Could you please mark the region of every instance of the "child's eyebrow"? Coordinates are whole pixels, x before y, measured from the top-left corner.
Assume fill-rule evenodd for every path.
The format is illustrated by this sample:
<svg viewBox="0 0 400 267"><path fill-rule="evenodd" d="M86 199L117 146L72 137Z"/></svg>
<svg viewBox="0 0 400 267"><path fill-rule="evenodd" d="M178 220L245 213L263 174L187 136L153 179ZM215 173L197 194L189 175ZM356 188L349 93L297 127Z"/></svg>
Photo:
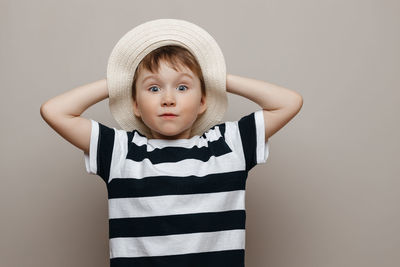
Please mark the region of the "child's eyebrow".
<svg viewBox="0 0 400 267"><path fill-rule="evenodd" d="M153 78L157 79L157 75L155 74L151 74L153 75L149 75L144 78L142 82L143 83L147 80L151 78ZM184 76L190 77L188 78L193 79L193 76L188 73L181 73L177 76L179 77Z"/></svg>

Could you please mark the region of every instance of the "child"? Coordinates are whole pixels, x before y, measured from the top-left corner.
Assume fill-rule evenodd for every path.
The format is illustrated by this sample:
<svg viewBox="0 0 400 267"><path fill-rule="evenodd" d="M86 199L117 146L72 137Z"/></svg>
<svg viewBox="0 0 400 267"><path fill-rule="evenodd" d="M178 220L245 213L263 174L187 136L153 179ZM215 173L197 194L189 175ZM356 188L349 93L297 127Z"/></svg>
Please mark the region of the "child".
<svg viewBox="0 0 400 267"><path fill-rule="evenodd" d="M136 42L135 53L146 51L137 57L129 56L120 41L110 57L107 78L72 90L48 100L41 108L41 115L48 124L63 137L84 152L86 172L100 176L107 186L109 209L110 266L167 266L181 267L245 266L245 186L248 173L255 165L266 162L269 152L269 138L295 116L302 106L302 98L296 92L264 82L224 73L223 58L216 56L218 49L212 39L208 39L204 47L195 42L191 46L188 38L186 43L159 43L148 51L138 49L146 41ZM224 111L225 90L243 96L259 104L263 109L251 113L235 121L220 122ZM124 129L111 128L94 120L84 118L80 116L88 107L108 97L113 115ZM164 25L195 29L193 36L209 36L195 25L179 20L165 19L153 21ZM208 53L215 56L202 56L196 46L201 49L209 48ZM121 67L122 60L127 57L136 59L132 62L125 61L125 67ZM123 38L131 48L133 41ZM134 33L134 40L139 41L138 32ZM123 72L130 73L132 77L122 76ZM132 105L122 106L123 100ZM180 36L168 37L178 40ZM131 118L125 114L135 114ZM221 84L221 73L224 80Z"/></svg>

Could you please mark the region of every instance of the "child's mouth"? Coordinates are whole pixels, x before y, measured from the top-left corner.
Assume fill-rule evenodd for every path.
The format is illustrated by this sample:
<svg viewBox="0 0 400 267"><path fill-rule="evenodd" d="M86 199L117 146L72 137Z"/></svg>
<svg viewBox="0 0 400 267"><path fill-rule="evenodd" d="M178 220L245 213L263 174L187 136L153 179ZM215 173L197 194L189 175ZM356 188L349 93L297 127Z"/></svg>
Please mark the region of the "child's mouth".
<svg viewBox="0 0 400 267"><path fill-rule="evenodd" d="M168 114L160 116L166 119L171 119L177 117L177 115L173 115Z"/></svg>

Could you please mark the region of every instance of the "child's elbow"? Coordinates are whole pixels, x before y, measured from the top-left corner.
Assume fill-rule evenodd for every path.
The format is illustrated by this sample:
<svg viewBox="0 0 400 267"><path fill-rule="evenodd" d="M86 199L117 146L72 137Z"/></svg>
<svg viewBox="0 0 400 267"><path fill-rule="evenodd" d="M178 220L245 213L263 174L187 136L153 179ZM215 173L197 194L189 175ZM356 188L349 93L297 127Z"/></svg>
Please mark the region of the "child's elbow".
<svg viewBox="0 0 400 267"><path fill-rule="evenodd" d="M40 114L42 118L46 120L46 118L48 118L51 113L51 108L47 100L46 102L41 105L40 108Z"/></svg>
<svg viewBox="0 0 400 267"><path fill-rule="evenodd" d="M298 98L299 104L299 108L300 110L303 105L303 98L299 93L298 96L299 100Z"/></svg>
<svg viewBox="0 0 400 267"><path fill-rule="evenodd" d="M44 103L40 106L40 114L42 118L44 118L47 111L47 107L46 102Z"/></svg>

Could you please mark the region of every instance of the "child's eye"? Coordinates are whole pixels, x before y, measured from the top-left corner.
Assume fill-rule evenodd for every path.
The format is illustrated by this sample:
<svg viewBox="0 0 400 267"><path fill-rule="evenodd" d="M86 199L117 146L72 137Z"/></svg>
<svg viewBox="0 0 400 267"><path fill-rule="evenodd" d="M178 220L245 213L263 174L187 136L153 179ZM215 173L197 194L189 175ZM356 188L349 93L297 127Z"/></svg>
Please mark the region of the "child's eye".
<svg viewBox="0 0 400 267"><path fill-rule="evenodd" d="M188 87L184 85L180 85L178 88L181 86L188 88Z"/></svg>
<svg viewBox="0 0 400 267"><path fill-rule="evenodd" d="M153 86L148 89L151 91L153 91L150 89L155 88L159 88L157 86Z"/></svg>

